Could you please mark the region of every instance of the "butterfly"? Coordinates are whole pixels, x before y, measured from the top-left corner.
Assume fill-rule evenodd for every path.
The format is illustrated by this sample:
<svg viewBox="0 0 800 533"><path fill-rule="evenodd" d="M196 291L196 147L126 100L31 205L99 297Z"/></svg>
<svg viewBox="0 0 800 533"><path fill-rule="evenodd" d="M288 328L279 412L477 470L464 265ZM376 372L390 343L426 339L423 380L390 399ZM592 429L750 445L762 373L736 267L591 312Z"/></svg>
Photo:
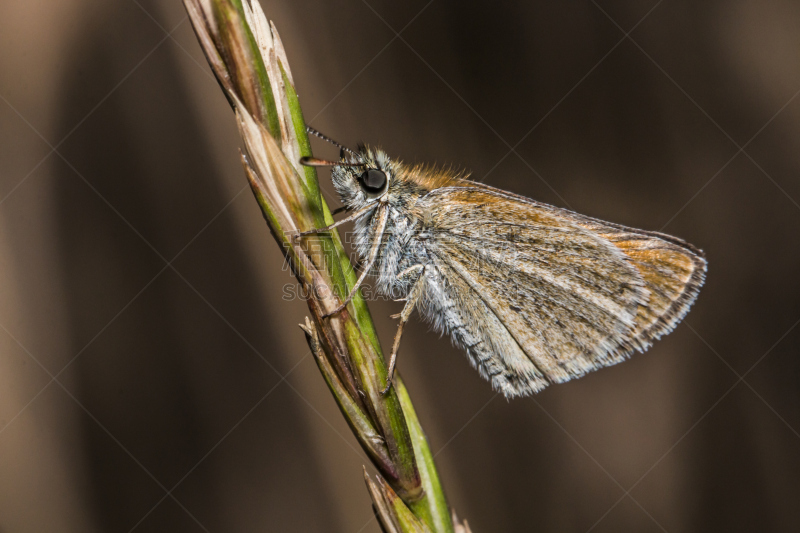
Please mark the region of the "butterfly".
<svg viewBox="0 0 800 533"><path fill-rule="evenodd" d="M605 366L617 364L636 352L643 352L683 320L704 282L707 264L702 251L676 237L610 223L536 201L474 181L450 170L403 164L381 150L364 146L352 151L308 127L308 131L340 147L340 162L304 157L303 165L331 166L332 182L349 216L329 226L305 233L319 233L349 222L354 222L354 248L363 263L363 270L352 290L333 315L344 308L369 274L377 277L377 292L405 301L391 352L388 391L404 326L415 310L438 331L449 335L454 344L465 351L472 366L497 390L509 398L530 395L552 384L565 382Z"/></svg>

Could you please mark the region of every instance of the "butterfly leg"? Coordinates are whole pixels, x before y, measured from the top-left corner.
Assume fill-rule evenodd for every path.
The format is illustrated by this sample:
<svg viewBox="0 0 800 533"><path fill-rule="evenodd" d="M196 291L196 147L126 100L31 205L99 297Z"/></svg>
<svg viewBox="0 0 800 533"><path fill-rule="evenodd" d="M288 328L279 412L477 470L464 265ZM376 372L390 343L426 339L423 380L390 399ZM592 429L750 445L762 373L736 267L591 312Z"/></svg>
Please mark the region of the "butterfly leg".
<svg viewBox="0 0 800 533"><path fill-rule="evenodd" d="M315 228L307 231L295 233L292 237L293 241L297 242L301 237L325 232L329 231L345 223L353 221L376 207L374 204L366 207L328 226L321 228Z"/></svg>
<svg viewBox="0 0 800 533"><path fill-rule="evenodd" d="M387 376L387 384L380 394L385 395L391 387L393 375L395 369L398 350L404 327L411 315L422 293L422 285L423 281L422 276L424 269L424 265L415 265L397 275L397 279L416 277L416 280L410 290L403 309L399 315L394 315L393 318L399 318L400 320L394 339Z"/></svg>
<svg viewBox="0 0 800 533"><path fill-rule="evenodd" d="M344 301L335 309L324 314L323 318L329 317L342 311L352 299L369 273L377 258L382 243L382 239L388 218L388 208L383 206L379 208L377 225L378 223L377 233L378 237L373 244L362 273Z"/></svg>

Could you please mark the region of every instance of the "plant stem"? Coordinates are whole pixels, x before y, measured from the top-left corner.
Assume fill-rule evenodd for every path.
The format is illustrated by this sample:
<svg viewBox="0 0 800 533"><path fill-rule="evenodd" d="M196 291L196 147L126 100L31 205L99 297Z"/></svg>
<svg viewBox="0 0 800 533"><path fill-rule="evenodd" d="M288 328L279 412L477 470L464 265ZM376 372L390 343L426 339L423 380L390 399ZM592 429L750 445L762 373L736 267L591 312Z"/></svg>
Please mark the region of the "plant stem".
<svg viewBox="0 0 800 533"><path fill-rule="evenodd" d="M357 277L336 230L301 239L291 237L297 232L329 225L334 221L320 191L315 168L301 166L300 157L312 155L306 126L282 43L274 26L268 22L258 3L247 0L184 0L197 37L223 90L235 112L245 147L242 161L247 178L271 232L291 264L295 276L307 291L310 316L302 326L320 371L352 431L378 471L377 484L367 476L367 484L380 522L387 531L409 531L454 532L454 526L428 443L421 428L406 388L397 372L388 395L380 394L387 381L387 369L368 307L359 292L343 312L327 317L354 285Z"/></svg>

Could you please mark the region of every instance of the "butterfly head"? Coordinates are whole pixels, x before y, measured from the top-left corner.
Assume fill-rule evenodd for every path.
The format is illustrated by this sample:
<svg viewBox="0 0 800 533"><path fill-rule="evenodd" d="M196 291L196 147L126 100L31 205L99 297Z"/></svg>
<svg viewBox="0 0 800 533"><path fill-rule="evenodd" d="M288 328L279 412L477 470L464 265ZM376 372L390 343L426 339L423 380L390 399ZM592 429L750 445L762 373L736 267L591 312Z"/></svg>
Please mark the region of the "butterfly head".
<svg viewBox="0 0 800 533"><path fill-rule="evenodd" d="M342 161L333 167L331 173L333 184L345 205L349 209L360 209L371 203L386 201L396 174L396 165L383 151L361 146L358 151L349 153L342 151Z"/></svg>
<svg viewBox="0 0 800 533"><path fill-rule="evenodd" d="M339 162L308 157L301 158L301 164L313 166L327 166L333 168L331 173L333 184L347 210L359 210L367 207L371 204L390 204L397 208L404 209L414 203L414 199L435 188L451 184L454 180L465 177L448 169L427 168L419 165L409 167L397 160L392 159L382 150L363 145L354 150L346 147L318 132L309 126L307 131L340 148Z"/></svg>

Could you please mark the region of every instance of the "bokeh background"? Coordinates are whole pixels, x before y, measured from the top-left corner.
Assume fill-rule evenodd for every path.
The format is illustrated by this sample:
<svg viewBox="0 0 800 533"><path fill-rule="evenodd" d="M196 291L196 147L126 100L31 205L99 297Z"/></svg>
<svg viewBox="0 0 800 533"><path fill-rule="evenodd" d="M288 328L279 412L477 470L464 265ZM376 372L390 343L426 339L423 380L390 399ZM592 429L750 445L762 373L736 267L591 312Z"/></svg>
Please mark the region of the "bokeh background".
<svg viewBox="0 0 800 533"><path fill-rule="evenodd" d="M415 320L407 331L399 363L432 444L450 502L476 531L615 532L799 531L800 527L800 60L800 4L791 0L489 2L354 0L264 1L263 6L282 33L308 123L347 145L371 142L408 161L455 163L487 183L606 220L677 235L705 250L710 264L707 284L684 323L642 356L530 398L506 402L469 367L464 356ZM247 187L237 155L240 142L232 114L206 63L179 0L6 0L0 4L0 389L0 532L134 532L377 531L360 467L368 462L343 421L296 326L306 313L304 302L284 298L292 279ZM392 336L400 303L374 302L372 309L385 344ZM337 151L316 142L317 155L331 158Z"/></svg>

